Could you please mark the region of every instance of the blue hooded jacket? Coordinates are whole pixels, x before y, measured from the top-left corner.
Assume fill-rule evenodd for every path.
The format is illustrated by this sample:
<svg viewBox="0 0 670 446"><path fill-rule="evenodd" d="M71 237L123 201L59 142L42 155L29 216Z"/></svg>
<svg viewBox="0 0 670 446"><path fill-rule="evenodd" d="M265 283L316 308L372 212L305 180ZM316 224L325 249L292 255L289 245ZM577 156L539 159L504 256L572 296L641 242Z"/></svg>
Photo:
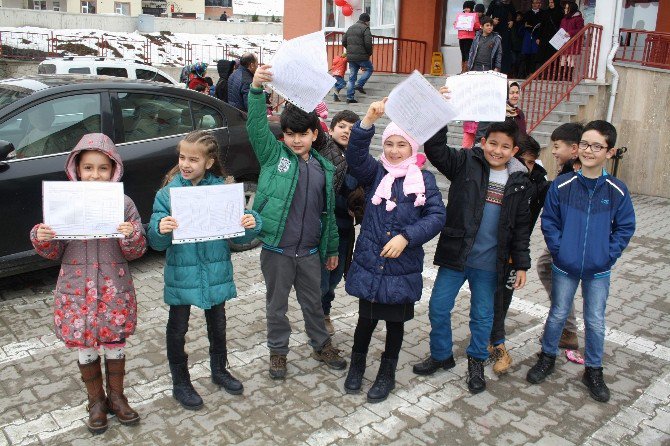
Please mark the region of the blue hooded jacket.
<svg viewBox="0 0 670 446"><path fill-rule="evenodd" d="M590 191L581 172L563 174L554 180L547 194L541 219L541 227L548 248L552 255L554 271L574 277L585 279L603 277L610 274L610 270L629 242L635 230L635 215L630 195L624 183L603 170L603 174L597 180L594 191Z"/></svg>
<svg viewBox="0 0 670 446"><path fill-rule="evenodd" d="M389 212L383 203L379 205L372 204L371 199L378 185L387 172L379 161L373 158L369 153L370 142L375 133L375 129L362 129L359 122L353 126L346 156L351 175L365 188L366 206L359 236L357 240L352 264L348 272L345 289L348 294L376 303L391 304L410 304L420 300L422 292L422 272L424 264L424 251L422 245L440 233L446 221L446 210L433 173L422 171L425 188L426 203L422 206L414 207L415 195L405 196L403 192L403 178L396 178L392 186L393 196L397 201L397 207ZM399 257L395 259L380 257L383 248L391 239L401 233L410 242Z"/></svg>

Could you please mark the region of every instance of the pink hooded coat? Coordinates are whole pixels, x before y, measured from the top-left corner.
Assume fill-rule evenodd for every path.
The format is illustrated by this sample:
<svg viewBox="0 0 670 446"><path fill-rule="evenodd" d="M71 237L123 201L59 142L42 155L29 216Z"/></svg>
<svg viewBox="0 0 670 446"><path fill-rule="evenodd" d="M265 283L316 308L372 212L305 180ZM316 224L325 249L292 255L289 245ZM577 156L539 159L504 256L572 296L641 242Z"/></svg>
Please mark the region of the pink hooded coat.
<svg viewBox="0 0 670 446"><path fill-rule="evenodd" d="M104 344L122 341L134 333L137 319L137 310L135 290L127 261L141 257L147 250L146 241L139 214L132 200L125 195L125 220L133 224L134 230L130 237L122 239L68 240L52 240L44 243L37 240L37 225L31 230L30 237L37 254L48 259L62 261L54 296L54 319L56 336L70 347L92 347ZM104 153L112 160L114 167L112 181L120 181L123 174L123 163L111 139L102 133L86 134L68 156L65 167L68 178L72 181L78 181L76 169L77 156L83 151L94 150Z"/></svg>

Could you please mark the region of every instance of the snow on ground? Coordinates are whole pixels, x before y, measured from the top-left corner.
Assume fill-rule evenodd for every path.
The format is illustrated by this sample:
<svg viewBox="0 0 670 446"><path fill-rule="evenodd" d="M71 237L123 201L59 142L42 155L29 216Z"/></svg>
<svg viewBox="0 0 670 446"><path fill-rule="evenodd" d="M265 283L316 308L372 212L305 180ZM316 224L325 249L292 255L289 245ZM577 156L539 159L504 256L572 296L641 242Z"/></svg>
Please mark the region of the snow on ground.
<svg viewBox="0 0 670 446"><path fill-rule="evenodd" d="M233 0L233 10L234 14L249 15L253 15L255 14L263 16L272 16L283 17L284 7L284 0Z"/></svg>
<svg viewBox="0 0 670 446"><path fill-rule="evenodd" d="M135 32L131 33L114 32L86 29L65 29L55 30L32 27L22 27L16 28L0 27L2 35L2 52L8 56L13 52L27 58L44 58L42 53L54 51L60 55L100 55L100 50L104 56L143 60L155 65L183 66L187 62L203 61L211 64L220 59L230 59L238 57L247 52L255 53L263 63L269 61L281 42L283 37L273 34L261 35L193 34L164 32L146 33Z"/></svg>

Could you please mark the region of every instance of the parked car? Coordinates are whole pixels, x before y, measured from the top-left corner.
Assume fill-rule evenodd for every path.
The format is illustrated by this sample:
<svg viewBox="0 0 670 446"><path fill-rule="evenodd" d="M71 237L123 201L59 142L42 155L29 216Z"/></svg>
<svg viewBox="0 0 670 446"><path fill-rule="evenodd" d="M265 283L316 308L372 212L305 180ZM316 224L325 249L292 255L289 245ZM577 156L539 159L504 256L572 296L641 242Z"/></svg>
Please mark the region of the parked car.
<svg viewBox="0 0 670 446"><path fill-rule="evenodd" d="M42 221L41 181L65 181L64 164L68 153L85 133L104 132L115 142L124 161L124 190L135 202L145 224L149 221L154 197L166 172L177 163L176 144L189 132L195 129L208 129L216 136L221 148L221 159L227 174L244 183L248 207L252 206L260 167L247 137L245 113L215 98L197 92L148 81L128 80L103 76L69 75L55 76L38 75L23 78L0 80L0 208L3 214L0 224L0 277L40 267L45 262L34 254L28 235L33 225ZM231 245L233 249L241 250L257 246L255 242L248 245ZM271 124L272 131L281 138L279 125Z"/></svg>
<svg viewBox="0 0 670 446"><path fill-rule="evenodd" d="M184 84L177 81L163 71L148 64L137 60L107 57L85 56L66 56L58 58L49 58L45 60L38 65L38 74L81 74L102 75L134 79L149 80L184 87Z"/></svg>

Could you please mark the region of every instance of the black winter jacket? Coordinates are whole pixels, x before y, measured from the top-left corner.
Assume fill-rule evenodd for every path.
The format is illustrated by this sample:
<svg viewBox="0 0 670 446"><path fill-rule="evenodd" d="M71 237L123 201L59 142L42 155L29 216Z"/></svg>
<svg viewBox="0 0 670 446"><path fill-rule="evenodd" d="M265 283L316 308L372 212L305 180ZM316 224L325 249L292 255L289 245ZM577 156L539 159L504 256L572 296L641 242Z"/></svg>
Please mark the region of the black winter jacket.
<svg viewBox="0 0 670 446"><path fill-rule="evenodd" d="M342 45L346 50L348 62L361 62L369 60L373 53L372 38L370 27L365 23L360 20L348 28L343 37L342 41Z"/></svg>
<svg viewBox="0 0 670 446"><path fill-rule="evenodd" d="M551 182L546 179L547 173L545 169L537 163L529 174L529 179L532 186L532 191L530 203L530 213L531 215L530 228L531 233L542 210L547 193Z"/></svg>
<svg viewBox="0 0 670 446"><path fill-rule="evenodd" d="M447 126L428 140L424 145L425 154L430 162L451 182L448 199L446 224L440 235L433 264L460 271L464 270L466 260L472 248L483 214L490 172L490 168L480 147L458 150L447 146ZM527 270L530 266L529 241L530 237L530 216L529 203L532 192L532 188L526 167L513 157L509 163L510 176L505 187L498 229L497 266L498 283L504 279L504 267L511 257L514 269Z"/></svg>
<svg viewBox="0 0 670 446"><path fill-rule="evenodd" d="M344 150L333 140L331 136L326 133L319 125L317 137L313 144L313 148L317 150L322 156L332 163L335 168L335 172L333 180L333 185L335 194L338 193L344 181L344 177L347 170L347 165Z"/></svg>
<svg viewBox="0 0 670 446"><path fill-rule="evenodd" d="M221 59L217 63L217 68L219 76L219 79L216 85L215 92L215 96L222 101L227 102L228 100L228 82L230 75L234 72L235 63L234 61L226 60Z"/></svg>

